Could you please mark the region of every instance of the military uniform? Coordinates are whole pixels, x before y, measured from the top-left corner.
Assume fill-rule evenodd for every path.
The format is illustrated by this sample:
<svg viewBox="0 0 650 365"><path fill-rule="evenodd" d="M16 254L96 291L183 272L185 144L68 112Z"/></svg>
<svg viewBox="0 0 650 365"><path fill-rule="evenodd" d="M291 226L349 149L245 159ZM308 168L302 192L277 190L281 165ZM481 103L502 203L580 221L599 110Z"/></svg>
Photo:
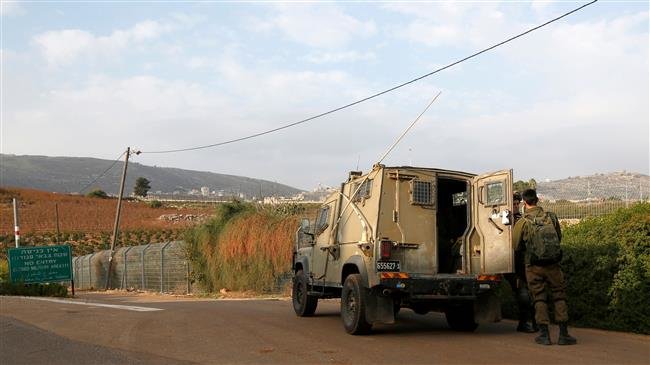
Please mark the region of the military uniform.
<svg viewBox="0 0 650 365"><path fill-rule="evenodd" d="M534 316L534 310L527 285L524 256L524 251L515 251L515 269L513 273L504 274L504 278L507 280L511 287L512 292L517 305L519 317L519 322L517 328L517 332L526 332L528 333L537 332L537 325ZM516 224L522 216L519 211L513 211L513 224ZM528 324L528 319L532 319L532 326ZM522 199L519 197L518 202Z"/></svg>
<svg viewBox="0 0 650 365"><path fill-rule="evenodd" d="M535 206L526 211L521 219L515 224L513 232L513 242L517 252L524 252L524 258L526 279L533 298L536 322L541 325L548 325L550 322L548 311L548 301L546 287L550 289L555 311L555 321L561 323L566 323L568 320L568 308L566 302L566 284L559 263L555 263L543 266L531 264L529 250L526 250L527 245L530 241L533 234L533 229L528 221L545 214L544 210L540 207ZM561 229L557 216L553 213L549 212L550 217L561 241Z"/></svg>

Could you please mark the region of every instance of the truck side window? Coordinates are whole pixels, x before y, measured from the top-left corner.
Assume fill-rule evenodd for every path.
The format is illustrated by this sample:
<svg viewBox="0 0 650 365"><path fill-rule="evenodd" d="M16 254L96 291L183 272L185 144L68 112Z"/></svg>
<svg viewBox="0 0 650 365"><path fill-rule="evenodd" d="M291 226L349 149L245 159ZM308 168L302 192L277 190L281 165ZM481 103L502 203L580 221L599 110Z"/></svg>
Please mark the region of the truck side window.
<svg viewBox="0 0 650 365"><path fill-rule="evenodd" d="M316 234L320 234L321 233L328 227L329 223L329 213L330 209L329 204L325 206L321 207L316 223Z"/></svg>
<svg viewBox="0 0 650 365"><path fill-rule="evenodd" d="M505 204L504 182L500 181L486 184L486 205L498 205Z"/></svg>
<svg viewBox="0 0 650 365"><path fill-rule="evenodd" d="M372 179L367 179L362 183L360 188L358 190L353 199L354 202L360 201L363 199L368 199L371 195L372 183ZM356 184L355 183L353 193L359 186L360 185Z"/></svg>

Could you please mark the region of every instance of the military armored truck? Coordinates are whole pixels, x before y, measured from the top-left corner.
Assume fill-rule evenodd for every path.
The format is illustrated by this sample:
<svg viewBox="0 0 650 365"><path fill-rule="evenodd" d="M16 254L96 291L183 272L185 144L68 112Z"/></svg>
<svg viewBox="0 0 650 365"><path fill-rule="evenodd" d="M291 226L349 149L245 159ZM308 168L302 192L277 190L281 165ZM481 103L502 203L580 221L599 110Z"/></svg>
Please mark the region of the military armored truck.
<svg viewBox="0 0 650 365"><path fill-rule="evenodd" d="M330 195L320 207L315 222L303 219L296 235L292 262L294 275L293 279L292 300L295 313L301 317L314 315L319 299L341 298L341 316L345 330L351 334L367 334L375 323L393 324L400 308L409 308L420 315L433 311L444 311L449 326L455 330L474 331L479 323L500 321L500 303L493 293L501 274L513 271L513 249L511 241L512 171L508 170L481 175L431 168L409 167L388 167L376 164L368 174L353 171L337 192Z"/></svg>

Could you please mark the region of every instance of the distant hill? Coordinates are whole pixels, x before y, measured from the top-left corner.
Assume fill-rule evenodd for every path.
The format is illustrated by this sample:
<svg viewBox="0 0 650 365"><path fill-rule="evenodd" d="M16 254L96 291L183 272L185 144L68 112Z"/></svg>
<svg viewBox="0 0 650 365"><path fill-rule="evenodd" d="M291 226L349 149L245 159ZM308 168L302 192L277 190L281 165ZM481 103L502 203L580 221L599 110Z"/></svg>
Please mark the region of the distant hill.
<svg viewBox="0 0 650 365"><path fill-rule="evenodd" d="M114 162L110 160L76 157L58 157L0 154L0 185L30 188L53 192L68 193L80 192L82 188L91 182ZM293 187L264 180L238 176L173 168L155 167L129 162L125 191L125 195L131 194L137 178L144 177L151 181L151 192L171 193L175 191L186 193L191 190L206 187L211 191L223 191L228 195L243 193L246 197L259 196L261 189L262 196L292 196L302 191ZM108 172L84 192L100 188L110 194L118 194L123 163L118 163Z"/></svg>
<svg viewBox="0 0 650 365"><path fill-rule="evenodd" d="M554 181L538 182L537 189L538 193L546 200L559 200L561 199L570 200L607 199L634 200L648 199L650 195L650 176L642 174L622 171L624 172L602 173L586 176L578 176Z"/></svg>

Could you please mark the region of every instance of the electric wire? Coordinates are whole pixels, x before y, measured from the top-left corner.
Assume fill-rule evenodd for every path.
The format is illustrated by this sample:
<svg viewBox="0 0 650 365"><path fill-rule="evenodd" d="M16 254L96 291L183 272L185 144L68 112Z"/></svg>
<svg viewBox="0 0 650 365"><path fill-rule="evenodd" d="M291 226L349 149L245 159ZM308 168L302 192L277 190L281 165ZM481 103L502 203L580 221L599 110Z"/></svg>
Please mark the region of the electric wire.
<svg viewBox="0 0 650 365"><path fill-rule="evenodd" d="M546 26L579 11L597 2L599 0L594 0L541 24L477 52L439 68L435 70L380 92L319 114L291 123L275 128L246 136L211 144L193 147L176 149L153 151L142 151L141 154L158 154L182 152L209 148L226 145L258 137L272 133L308 122L348 108L391 92L431 76L496 48Z"/></svg>
<svg viewBox="0 0 650 365"><path fill-rule="evenodd" d="M82 188L79 192L79 193L83 193L84 189L85 190L92 185L102 177L118 163L124 154L125 156L126 151L125 151L113 161L113 163L98 176L91 182Z"/></svg>

